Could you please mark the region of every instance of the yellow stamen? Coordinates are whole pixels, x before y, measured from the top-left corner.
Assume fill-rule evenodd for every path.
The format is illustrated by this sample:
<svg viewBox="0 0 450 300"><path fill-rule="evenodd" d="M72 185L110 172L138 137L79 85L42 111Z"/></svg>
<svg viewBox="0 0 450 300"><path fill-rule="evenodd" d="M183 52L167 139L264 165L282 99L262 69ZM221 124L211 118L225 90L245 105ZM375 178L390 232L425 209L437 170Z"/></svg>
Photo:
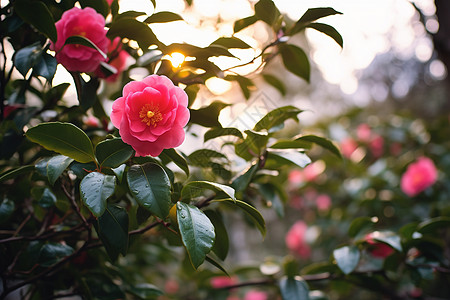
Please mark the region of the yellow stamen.
<svg viewBox="0 0 450 300"><path fill-rule="evenodd" d="M155 113L149 110L148 112L147 110L147 118L152 118L155 114Z"/></svg>
<svg viewBox="0 0 450 300"><path fill-rule="evenodd" d="M157 107L155 107L149 104L145 104L141 109L139 113L139 116L142 122L146 124L147 126L151 126L156 127L157 123L162 120L162 115Z"/></svg>

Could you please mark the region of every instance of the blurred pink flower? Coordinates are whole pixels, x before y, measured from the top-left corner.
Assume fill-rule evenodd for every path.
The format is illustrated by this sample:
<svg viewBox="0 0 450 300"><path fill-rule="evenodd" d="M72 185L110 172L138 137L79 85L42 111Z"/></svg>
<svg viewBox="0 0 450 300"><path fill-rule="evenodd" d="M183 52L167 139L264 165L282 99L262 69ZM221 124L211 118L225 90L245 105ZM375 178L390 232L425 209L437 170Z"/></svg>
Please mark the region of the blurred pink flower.
<svg viewBox="0 0 450 300"><path fill-rule="evenodd" d="M302 221L297 221L290 229L287 234L285 240L287 246L290 251L302 258L309 258L311 251L309 246L305 240L305 235L307 228L307 224Z"/></svg>
<svg viewBox="0 0 450 300"><path fill-rule="evenodd" d="M373 156L377 158L381 157L383 153L384 142L384 138L380 135L375 135L372 139L369 144L369 147L371 151Z"/></svg>
<svg viewBox="0 0 450 300"><path fill-rule="evenodd" d="M110 41L106 36L105 21L104 17L92 8L88 7L81 9L77 7L73 7L63 13L61 19L55 23L58 37L56 43L51 42L50 49L56 52L56 60L60 63L69 71L92 72L96 70L101 61L105 61L105 58L95 49L83 45L75 44L70 44L64 45L68 37L75 36L82 36L88 39L104 52L107 51Z"/></svg>
<svg viewBox="0 0 450 300"><path fill-rule="evenodd" d="M301 170L298 169L294 169L290 171L288 175L288 180L290 184L295 185L299 185L303 182L304 178L303 173Z"/></svg>
<svg viewBox="0 0 450 300"><path fill-rule="evenodd" d="M324 211L328 210L331 206L331 199L329 195L325 194L319 194L316 199L316 203L318 210L323 211Z"/></svg>
<svg viewBox="0 0 450 300"><path fill-rule="evenodd" d="M165 149L173 148L179 146L184 141L185 137L184 127L188 122L190 115L188 108L187 109L188 99L187 94L180 88L174 85L170 79L165 76L151 75L140 81L133 81L125 85L123 89L123 96L114 101L111 114L111 121L116 128L118 128L123 141L132 146L136 152L136 156L158 156Z"/></svg>
<svg viewBox="0 0 450 300"><path fill-rule="evenodd" d="M409 196L414 196L418 194L426 189L435 183L437 179L437 170L432 160L426 157L419 157L416 162L410 164L405 172L402 177L400 185L403 192Z"/></svg>
<svg viewBox="0 0 450 300"><path fill-rule="evenodd" d="M90 127L96 127L96 128L100 127L100 120L97 118L93 116L88 116L83 120L84 124L85 124Z"/></svg>
<svg viewBox="0 0 450 300"><path fill-rule="evenodd" d="M238 283L238 279L235 277L221 276L217 276L210 279L210 283L212 287L217 289L229 286L234 285Z"/></svg>
<svg viewBox="0 0 450 300"><path fill-rule="evenodd" d="M118 71L110 76L106 76L102 69L100 65L94 73L100 78L105 78L107 82L112 82L116 81L118 77L122 72L125 69L127 61L131 56L124 50L122 50L121 37L116 37L110 45L108 49L108 57L109 59L108 64L115 68Z"/></svg>
<svg viewBox="0 0 450 300"><path fill-rule="evenodd" d="M179 288L179 284L176 280L172 279L168 279L165 283L164 288L166 293L169 294L174 294L178 292Z"/></svg>
<svg viewBox="0 0 450 300"><path fill-rule="evenodd" d="M394 251L395 250L388 245L384 243L374 240L375 235L373 232L368 234L365 237L366 242L371 246L369 250L372 256L379 258L385 258L391 255Z"/></svg>
<svg viewBox="0 0 450 300"><path fill-rule="evenodd" d="M365 123L361 124L357 127L357 132L356 132L358 140L362 142L369 142L371 139L372 133L371 129L369 125Z"/></svg>
<svg viewBox="0 0 450 300"><path fill-rule="evenodd" d="M340 146L341 152L344 157L349 158L350 158L354 151L357 149L358 145L354 139L350 137L347 138L341 141Z"/></svg>
<svg viewBox="0 0 450 300"><path fill-rule="evenodd" d="M261 291L251 290L245 294L244 300L267 300L268 298L266 293Z"/></svg>

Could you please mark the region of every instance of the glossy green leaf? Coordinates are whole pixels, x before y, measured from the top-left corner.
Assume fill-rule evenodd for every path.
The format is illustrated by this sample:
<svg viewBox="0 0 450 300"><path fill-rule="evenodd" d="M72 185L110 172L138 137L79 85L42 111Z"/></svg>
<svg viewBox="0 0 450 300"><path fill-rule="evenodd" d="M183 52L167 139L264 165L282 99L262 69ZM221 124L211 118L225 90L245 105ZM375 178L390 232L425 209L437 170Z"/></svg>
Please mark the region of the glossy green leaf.
<svg viewBox="0 0 450 300"><path fill-rule="evenodd" d="M177 204L177 219L182 241L186 249L193 267L196 269L202 264L206 256L212 249L215 239L215 235L214 226L206 215L196 207L180 201Z"/></svg>
<svg viewBox="0 0 450 300"><path fill-rule="evenodd" d="M205 260L217 268L225 274L225 275L230 277L230 276L223 266L216 260L209 256L207 256L206 255Z"/></svg>
<svg viewBox="0 0 450 300"><path fill-rule="evenodd" d="M140 205L147 209L155 215L162 219L166 218L172 205L170 196L171 186L170 180L167 174L163 168L157 164L153 163L147 163L143 165L135 165L131 166L127 174L128 185L133 196Z"/></svg>
<svg viewBox="0 0 450 300"><path fill-rule="evenodd" d="M219 116L221 110L230 105L219 101L215 101L208 106L197 109L190 109L190 122L198 124L205 127L222 127L218 120Z"/></svg>
<svg viewBox="0 0 450 300"><path fill-rule="evenodd" d="M236 37L221 37L210 44L212 45L217 45L225 47L231 49L246 49L251 48L251 46L247 44L247 43Z"/></svg>
<svg viewBox="0 0 450 300"><path fill-rule="evenodd" d="M294 277L284 277L280 279L279 284L281 295L283 300L309 300L309 289L307 283L299 276Z"/></svg>
<svg viewBox="0 0 450 300"><path fill-rule="evenodd" d="M25 174L31 172L35 170L35 167L31 165L27 165L25 166L18 167L16 168L10 169L0 174L0 182L15 178L20 175Z"/></svg>
<svg viewBox="0 0 450 300"><path fill-rule="evenodd" d="M288 34L292 35L300 31L306 27L307 25L321 18L342 13L337 11L330 7L322 7L318 8L314 8L308 9L305 13L296 23L291 30L288 31Z"/></svg>
<svg viewBox="0 0 450 300"><path fill-rule="evenodd" d="M79 162L84 163L90 162L95 160L94 152L92 144L88 137L81 129L70 123L50 122L52 123L42 123L29 129L25 134L27 138L34 142L39 144L45 148L70 157Z"/></svg>
<svg viewBox="0 0 450 300"><path fill-rule="evenodd" d="M131 158L134 153L133 148L129 145L124 143L121 138L115 138L102 141L97 144L95 148L95 153L100 167L116 168Z"/></svg>
<svg viewBox="0 0 450 300"><path fill-rule="evenodd" d="M354 237L358 235L361 231L370 227L375 224L378 220L377 218L365 217L359 217L355 219L351 222L351 223L348 230L348 235L353 238Z"/></svg>
<svg viewBox="0 0 450 300"><path fill-rule="evenodd" d="M309 156L304 153L298 151L287 149L282 149L278 150L273 150L269 151L267 158L266 165L267 168L272 167L278 165L291 165L293 164L303 168L305 167L312 162Z"/></svg>
<svg viewBox="0 0 450 300"><path fill-rule="evenodd" d="M253 15L253 16L246 17L242 19L236 20L233 27L234 33L236 33L245 28L255 23L258 19L257 17Z"/></svg>
<svg viewBox="0 0 450 300"><path fill-rule="evenodd" d="M96 227L97 233L105 248L112 262L113 261L117 260L119 254L126 255L128 248L128 228L129 220L127 212L124 208L113 205L109 205L102 216L98 218L98 222Z"/></svg>
<svg viewBox="0 0 450 300"><path fill-rule="evenodd" d="M162 153L160 154L160 158L163 156L168 158L177 165L180 169L184 171L187 176L189 176L189 167L185 157L181 155L178 151L173 148L169 149L164 149Z"/></svg>
<svg viewBox="0 0 450 300"><path fill-rule="evenodd" d="M275 109L266 114L261 120L257 122L253 129L253 130L258 131L266 130L270 131L271 128L277 127L282 124L288 119L292 119L298 122L297 115L303 111L293 106L284 106Z"/></svg>
<svg viewBox="0 0 450 300"><path fill-rule="evenodd" d="M427 220L424 221L419 224L418 223L417 230L418 232L426 234L427 233L433 233L442 228L449 227L450 225L450 217L442 216L443 217L438 217Z"/></svg>
<svg viewBox="0 0 450 300"><path fill-rule="evenodd" d="M45 188L41 197L38 202L39 205L44 208L48 208L54 206L56 203L57 199L56 197L50 189L46 188Z"/></svg>
<svg viewBox="0 0 450 300"><path fill-rule="evenodd" d="M154 285L147 283L143 283L132 286L130 286L127 291L140 299L155 299L155 298L164 294L159 288Z"/></svg>
<svg viewBox="0 0 450 300"><path fill-rule="evenodd" d="M335 259L338 266L344 274L350 274L357 266L359 262L360 256L360 252L356 246L344 246L333 251L333 255Z"/></svg>
<svg viewBox="0 0 450 300"><path fill-rule="evenodd" d="M264 80L269 84L275 88L280 92L282 96L285 96L287 91L286 92L286 87L284 83L276 77L272 75L268 74L262 74Z"/></svg>
<svg viewBox="0 0 450 300"><path fill-rule="evenodd" d="M227 156L222 153L209 149L200 149L191 153L187 158L189 162L190 165L202 167L210 167L215 163L225 163L229 162Z"/></svg>
<svg viewBox="0 0 450 300"><path fill-rule="evenodd" d="M257 162L255 162L247 169L246 169L234 179L231 185L237 192L243 191L247 188L257 171L259 167Z"/></svg>
<svg viewBox="0 0 450 300"><path fill-rule="evenodd" d="M234 201L230 199L222 199L220 200L213 200L214 202L218 202L229 203L237 206L245 212L247 216L251 217L250 218L261 233L264 238L266 234L266 226L265 221L260 212L254 207L247 203L243 201L239 200Z"/></svg>
<svg viewBox="0 0 450 300"><path fill-rule="evenodd" d="M80 184L80 191L82 202L87 206L94 216L98 217L102 216L106 208L107 204L107 199L113 195L114 193L116 183L115 176L105 175L101 173L95 172L91 172L83 178Z"/></svg>
<svg viewBox="0 0 450 300"><path fill-rule="evenodd" d="M111 169L118 179L120 183L121 182L122 182L123 175L125 171L126 167L126 165L124 164L121 165L116 168L113 168Z"/></svg>
<svg viewBox="0 0 450 300"><path fill-rule="evenodd" d="M53 78L56 71L57 65L57 63L56 58L47 53L42 53L42 55L36 64L33 68L33 75L37 76L41 76L45 78L50 82Z"/></svg>
<svg viewBox="0 0 450 300"><path fill-rule="evenodd" d="M213 182L205 181L191 181L184 186L181 191L181 195L182 199L189 199L197 197L202 194L205 189L214 191L218 193L223 193L234 201L236 200L235 195L235 191L232 187L217 183Z"/></svg>
<svg viewBox="0 0 450 300"><path fill-rule="evenodd" d="M258 157L263 154L263 152L266 148L269 137L266 133L258 133L250 130L246 130L247 137L241 142L235 143L235 150L236 154L243 158L247 160L251 160L255 157Z"/></svg>
<svg viewBox="0 0 450 300"><path fill-rule="evenodd" d="M270 145L270 148L273 149L309 149L312 147L312 143L307 141L295 140L283 140L283 139L275 142L274 144Z"/></svg>
<svg viewBox="0 0 450 300"><path fill-rule="evenodd" d="M1 224L7 221L14 211L15 207L15 203L12 201L6 198L1 202L0 207L0 224Z"/></svg>
<svg viewBox="0 0 450 300"><path fill-rule="evenodd" d="M38 262L41 266L48 267L56 263L62 259L70 255L74 252L74 249L68 245L64 244L56 243L47 243L40 250Z"/></svg>
<svg viewBox="0 0 450 300"><path fill-rule="evenodd" d="M402 250L401 240L400 236L399 236L393 232L389 231L374 231L376 232L372 232L371 237L376 241L382 242L401 252Z"/></svg>
<svg viewBox="0 0 450 300"><path fill-rule="evenodd" d="M34 27L55 43L57 39L57 33L54 20L52 14L44 3L44 2L39 1L21 0L17 0L13 2L15 12L26 22Z"/></svg>
<svg viewBox="0 0 450 300"><path fill-rule="evenodd" d="M41 58L42 54L42 48L40 43L36 43L20 49L16 52L13 58L14 65L21 75L25 77L30 69L34 67Z"/></svg>
<svg viewBox="0 0 450 300"><path fill-rule="evenodd" d="M163 23L177 21L183 21L183 18L178 14L168 11L160 11L162 12L157 12L148 17L144 22L147 23Z"/></svg>
<svg viewBox="0 0 450 300"><path fill-rule="evenodd" d="M319 23L312 23L306 26L309 28L312 28L327 35L333 39L342 49L343 46L343 39L339 32L333 27L327 24Z"/></svg>
<svg viewBox="0 0 450 300"><path fill-rule="evenodd" d="M299 137L295 140L298 141L304 141L313 143L320 146L329 151L335 155L340 158L342 157L340 152L338 148L333 144L333 142L325 138L314 135L307 135Z"/></svg>
<svg viewBox="0 0 450 300"><path fill-rule="evenodd" d="M216 237L214 245L211 250L217 255L217 257L223 261L227 257L229 249L229 239L228 234L221 215L217 212L212 210L203 211L212 223L215 229L215 233Z"/></svg>
<svg viewBox="0 0 450 300"><path fill-rule="evenodd" d="M212 128L205 133L204 136L204 142L205 142L211 139L224 136L235 136L241 139L243 139L243 135L241 131L239 129L231 127L226 127L228 128Z"/></svg>
<svg viewBox="0 0 450 300"><path fill-rule="evenodd" d="M260 20L261 20L269 25L273 25L280 15L280 13L276 6L272 0L259 0L255 5L255 16Z"/></svg>
<svg viewBox="0 0 450 300"><path fill-rule="evenodd" d="M42 175L47 177L51 185L53 185L59 177L64 171L73 161L73 159L63 155L57 155L47 159L41 160L36 164L36 168Z"/></svg>
<svg viewBox="0 0 450 300"><path fill-rule="evenodd" d="M83 36L79 35L74 35L76 36L71 36L67 38L64 44L65 45L71 44L82 45L97 50L105 59L107 58L107 54L101 50L98 46L87 38Z"/></svg>
<svg viewBox="0 0 450 300"><path fill-rule="evenodd" d="M287 70L301 78L309 82L310 78L310 64L307 56L303 49L297 46L290 44L280 44L279 47L279 52L281 56L284 65Z"/></svg>
<svg viewBox="0 0 450 300"><path fill-rule="evenodd" d="M135 19L131 18L121 18L121 19L113 21L109 30L108 31L107 36L111 38L118 36L123 38L127 38L136 41L143 50L147 49L153 44L159 45L160 43L155 35L148 25Z"/></svg>

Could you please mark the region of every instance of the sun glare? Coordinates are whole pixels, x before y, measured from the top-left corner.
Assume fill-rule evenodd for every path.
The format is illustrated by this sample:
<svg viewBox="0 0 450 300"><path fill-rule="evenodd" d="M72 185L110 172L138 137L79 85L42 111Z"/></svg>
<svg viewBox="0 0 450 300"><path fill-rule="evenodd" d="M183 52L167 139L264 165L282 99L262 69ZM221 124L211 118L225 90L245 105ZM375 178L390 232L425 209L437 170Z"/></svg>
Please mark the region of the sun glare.
<svg viewBox="0 0 450 300"><path fill-rule="evenodd" d="M183 62L184 62L186 57L181 53L177 52L172 52L167 58L171 63L174 68L176 68L180 67Z"/></svg>

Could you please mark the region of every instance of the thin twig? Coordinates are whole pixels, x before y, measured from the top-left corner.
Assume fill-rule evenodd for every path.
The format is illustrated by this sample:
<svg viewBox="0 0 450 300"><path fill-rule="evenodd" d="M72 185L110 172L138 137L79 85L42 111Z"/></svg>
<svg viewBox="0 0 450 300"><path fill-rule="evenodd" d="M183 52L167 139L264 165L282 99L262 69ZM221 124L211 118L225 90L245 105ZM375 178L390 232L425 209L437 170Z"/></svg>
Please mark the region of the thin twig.
<svg viewBox="0 0 450 300"><path fill-rule="evenodd" d="M90 227L89 224L86 219L82 214L79 207L76 202L75 198L72 194L68 192L64 184L61 185L63 191L66 196L70 201L73 208L82 221L85 227L88 228Z"/></svg>

